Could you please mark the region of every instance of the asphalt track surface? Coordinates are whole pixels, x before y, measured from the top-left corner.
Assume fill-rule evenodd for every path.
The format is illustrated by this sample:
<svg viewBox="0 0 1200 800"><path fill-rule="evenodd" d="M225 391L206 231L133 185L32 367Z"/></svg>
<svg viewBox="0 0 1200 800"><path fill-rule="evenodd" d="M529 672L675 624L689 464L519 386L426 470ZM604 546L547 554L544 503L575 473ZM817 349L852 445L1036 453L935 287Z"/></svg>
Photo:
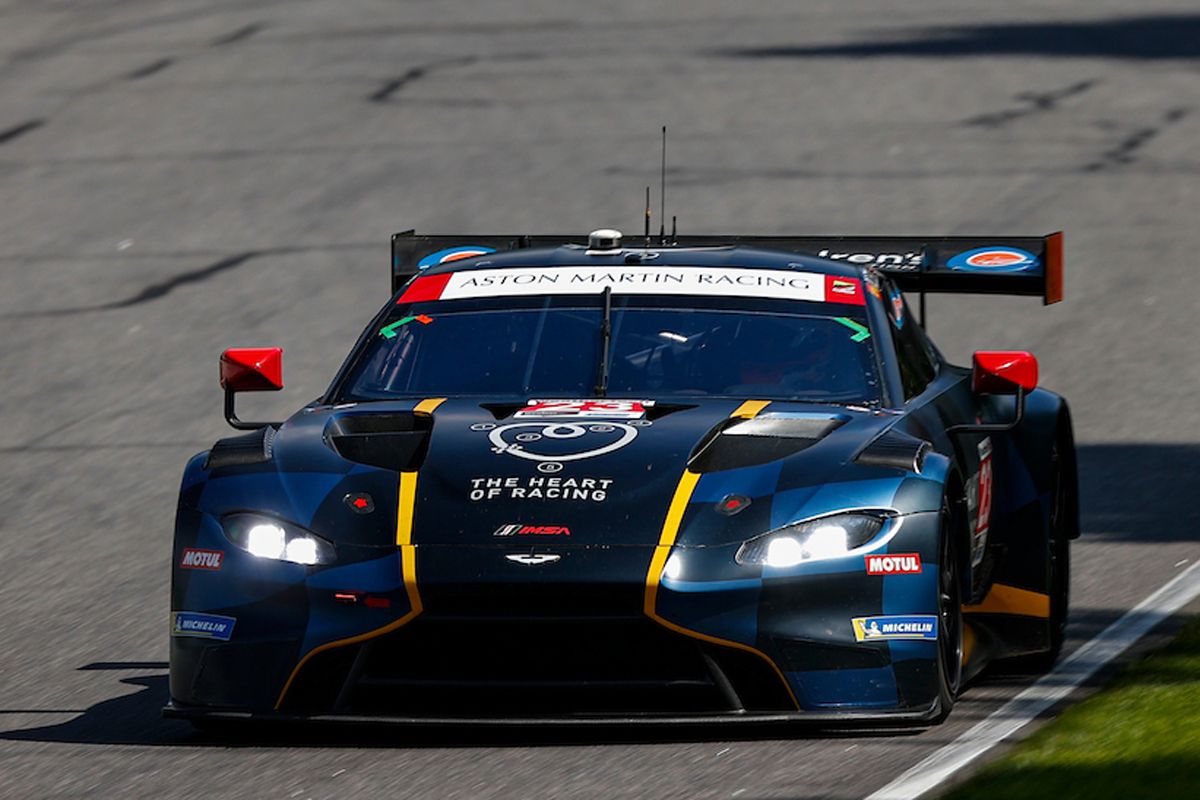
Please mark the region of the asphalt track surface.
<svg viewBox="0 0 1200 800"><path fill-rule="evenodd" d="M1200 487L1197 253L1200 249L1200 13L1193 2L946 3L840 2L329 2L0 0L0 796L306 797L849 798L865 796L994 710L1026 682L997 676L969 688L948 724L916 735L863 736L705 731L618 734L359 732L229 747L157 717L166 692L167 588L174 497L184 460L224 434L215 359L225 345L284 345L288 390L244 404L244 416L283 415L319 393L388 287L388 234L410 226L428 232L583 232L604 225L639 230L642 189L657 174L659 125L670 126L668 209L686 232L944 234L1067 232L1067 302L1045 309L1032 299L933 299L929 329L956 361L978 348L1028 348L1040 355L1043 383L1071 399L1080 447L1085 535L1075 546L1070 647L1076 647L1200 556L1193 512Z"/></svg>

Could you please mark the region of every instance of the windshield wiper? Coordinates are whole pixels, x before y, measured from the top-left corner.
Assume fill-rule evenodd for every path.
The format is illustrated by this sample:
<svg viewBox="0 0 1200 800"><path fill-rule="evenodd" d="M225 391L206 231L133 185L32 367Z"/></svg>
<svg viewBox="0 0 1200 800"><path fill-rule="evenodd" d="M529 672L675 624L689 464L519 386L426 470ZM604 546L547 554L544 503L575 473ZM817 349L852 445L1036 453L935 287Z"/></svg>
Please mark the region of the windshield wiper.
<svg viewBox="0 0 1200 800"><path fill-rule="evenodd" d="M608 365L610 352L612 303L611 302L611 286L606 286L602 292L603 310L603 318L600 331L601 335L601 352L598 373L598 380L594 390L597 397L605 397L609 380L609 369Z"/></svg>

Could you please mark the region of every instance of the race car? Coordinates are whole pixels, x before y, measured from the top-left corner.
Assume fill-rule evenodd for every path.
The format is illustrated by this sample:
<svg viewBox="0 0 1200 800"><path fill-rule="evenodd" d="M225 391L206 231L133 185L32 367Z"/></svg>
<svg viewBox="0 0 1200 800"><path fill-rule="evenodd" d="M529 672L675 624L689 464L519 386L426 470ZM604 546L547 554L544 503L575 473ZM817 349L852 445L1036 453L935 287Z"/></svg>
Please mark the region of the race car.
<svg viewBox="0 0 1200 800"><path fill-rule="evenodd" d="M172 555L169 715L205 725L251 720L482 724L753 721L923 725L944 720L964 683L997 659L1050 665L1062 645L1068 605L1069 541L1079 535L1076 466L1070 413L1064 398L1037 386L1038 362L1026 351L976 352L970 369L949 364L928 338L904 295L965 292L1062 297L1062 236L1001 238L637 237L602 229L587 236L393 236L392 296L364 331L324 393L283 422L245 423L235 412L236 393L283 388L280 348L227 349L220 359L227 422L245 433L220 440L186 464L179 499Z"/></svg>

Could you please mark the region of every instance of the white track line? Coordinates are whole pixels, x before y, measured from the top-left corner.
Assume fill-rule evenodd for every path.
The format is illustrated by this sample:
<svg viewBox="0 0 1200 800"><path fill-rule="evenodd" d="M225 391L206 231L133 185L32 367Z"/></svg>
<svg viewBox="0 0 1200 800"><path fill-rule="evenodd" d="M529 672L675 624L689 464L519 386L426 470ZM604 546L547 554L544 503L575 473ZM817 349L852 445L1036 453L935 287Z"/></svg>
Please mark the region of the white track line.
<svg viewBox="0 0 1200 800"><path fill-rule="evenodd" d="M910 800L926 793L1066 697L1085 681L1171 615L1200 595L1200 561L1163 586L1061 662L1058 666L952 742L939 749L884 787L868 796L865 800Z"/></svg>

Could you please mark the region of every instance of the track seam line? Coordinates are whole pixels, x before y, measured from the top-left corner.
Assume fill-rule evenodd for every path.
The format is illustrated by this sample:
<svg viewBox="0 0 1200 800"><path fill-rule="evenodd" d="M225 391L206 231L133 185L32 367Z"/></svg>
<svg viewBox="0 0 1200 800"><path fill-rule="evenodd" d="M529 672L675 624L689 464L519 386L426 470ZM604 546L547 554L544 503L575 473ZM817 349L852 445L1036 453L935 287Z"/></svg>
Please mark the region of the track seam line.
<svg viewBox="0 0 1200 800"><path fill-rule="evenodd" d="M1171 615L1200 595L1200 563L1196 563L1161 587L1061 662L1051 671L950 743L940 748L879 790L867 796L864 800L910 800L921 796L940 785L956 772L1011 736L1039 715L1063 700L1085 681Z"/></svg>

